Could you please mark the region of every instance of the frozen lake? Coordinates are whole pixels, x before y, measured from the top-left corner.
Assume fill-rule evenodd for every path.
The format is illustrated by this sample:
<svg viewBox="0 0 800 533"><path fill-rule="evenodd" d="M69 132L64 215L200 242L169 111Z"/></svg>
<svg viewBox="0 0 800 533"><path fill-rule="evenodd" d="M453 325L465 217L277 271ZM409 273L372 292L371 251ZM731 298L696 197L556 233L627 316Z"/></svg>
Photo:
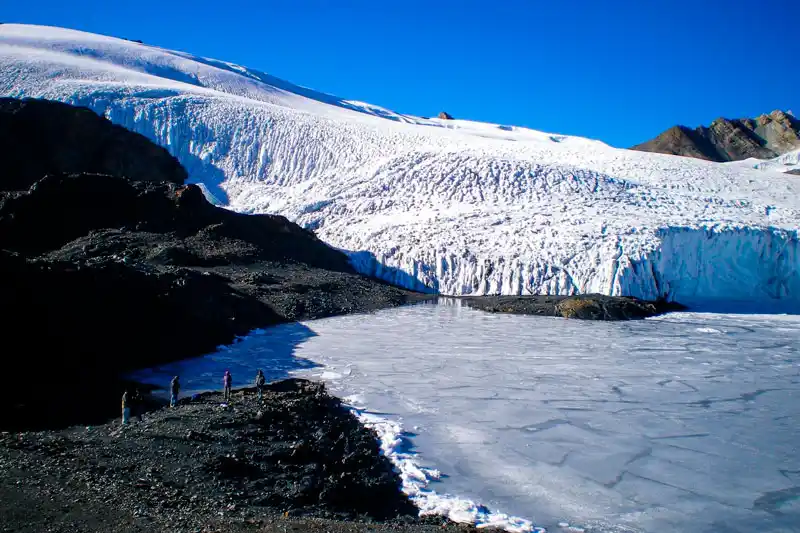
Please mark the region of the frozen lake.
<svg viewBox="0 0 800 533"><path fill-rule="evenodd" d="M230 368L238 385L244 385L260 367L273 379L291 374L325 380L336 395L353 397L375 414L400 422L410 433L421 465L439 469L445 476L429 488L471 499L495 510L529 519L551 531L582 528L588 531L629 532L800 532L800 316L679 313L644 321L620 323L581 322L562 319L489 314L454 305L428 304L363 315L348 316L271 328L216 354L143 373L138 377L165 385L172 373L181 373L185 389L219 388L222 370Z"/></svg>

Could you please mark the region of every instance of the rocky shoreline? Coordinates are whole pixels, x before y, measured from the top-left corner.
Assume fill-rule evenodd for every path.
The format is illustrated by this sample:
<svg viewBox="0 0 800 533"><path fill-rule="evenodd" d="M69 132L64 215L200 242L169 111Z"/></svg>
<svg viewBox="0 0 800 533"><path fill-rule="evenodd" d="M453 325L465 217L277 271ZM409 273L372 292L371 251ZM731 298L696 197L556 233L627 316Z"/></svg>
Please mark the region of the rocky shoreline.
<svg viewBox="0 0 800 533"><path fill-rule="evenodd" d="M59 431L0 433L0 532L104 532L301 531L434 531L471 529L449 523L438 517L418 518L417 510L400 490L400 480L388 459L380 453L375 434L361 425L353 414L326 391L323 385L302 380L286 380L268 385L261 403L252 389L235 390L230 404L223 404L220 393L206 393L182 399L176 408L161 407L124 426L117 420L97 426L76 426Z"/></svg>
<svg viewBox="0 0 800 533"><path fill-rule="evenodd" d="M6 356L14 359L16 378L0 389L0 429L58 428L78 423L99 423L113 416L124 385L117 376L129 371L208 353L253 329L281 323L386 308L428 297L356 273L345 254L321 242L314 234L279 216L239 214L210 204L198 186L185 184L187 172L166 150L84 108L40 100L0 99L0 139L5 139L4 153L11 154L0 188L0 307ZM47 394L30 394L32 386Z"/></svg>
<svg viewBox="0 0 800 533"><path fill-rule="evenodd" d="M356 274L345 255L328 247L312 234L280 217L239 215L210 205L197 187L160 183L130 182L111 176L75 174L45 177L27 190L0 198L0 280L3 337L9 341L18 373L26 378L0 390L0 403L11 408L0 411L0 429L48 427L103 421L111 414L102 406L115 404L122 390L116 377L125 372L209 353L258 327L391 307L429 297ZM24 394L32 379L62 400L55 405L38 395ZM49 355L45 358L18 356L28 353ZM108 212L97 208L109 201Z"/></svg>
<svg viewBox="0 0 800 533"><path fill-rule="evenodd" d="M547 316L591 320L613 321L642 319L662 314L686 309L686 307L676 302L658 301L647 301L631 297L622 297L597 294L566 296L536 295L532 296L487 296L465 297L459 299L463 304L473 308L493 313L525 314L539 316Z"/></svg>

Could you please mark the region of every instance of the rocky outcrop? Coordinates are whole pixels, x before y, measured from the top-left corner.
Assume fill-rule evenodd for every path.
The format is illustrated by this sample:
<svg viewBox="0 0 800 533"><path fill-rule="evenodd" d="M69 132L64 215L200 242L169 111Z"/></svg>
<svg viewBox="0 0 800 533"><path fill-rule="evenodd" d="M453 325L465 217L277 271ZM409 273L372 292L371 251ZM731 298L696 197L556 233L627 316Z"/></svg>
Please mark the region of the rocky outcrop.
<svg viewBox="0 0 800 533"><path fill-rule="evenodd" d="M135 182L112 176L80 173L47 176L36 183L27 191L8 196L0 200L0 246L29 256L56 249L95 230L116 229L132 233L170 234L178 239L197 238L189 240L199 254L204 253L199 241L204 236L206 242L222 242L235 243L233 253L218 258L216 250L207 250L205 259L186 259L183 266L207 266L256 260L295 261L311 266L344 272L353 272L344 254L329 247L310 232L280 216L268 215L244 215L211 205L196 185L178 185L166 182ZM127 252L129 257L138 257L136 246ZM79 256L72 255L69 260L80 260Z"/></svg>
<svg viewBox="0 0 800 533"><path fill-rule="evenodd" d="M209 205L196 185L182 186L169 183L131 182L112 176L79 174L47 177L33 185L29 191L6 196L0 203L0 265L4 273L0 281L4 336L25 339L24 353L59 354L50 363L45 379L64 380L80 379L101 380L128 370L206 353L255 328L290 321L399 305L414 297L411 293L354 274L345 255L325 245L311 233L278 216L247 216ZM103 386L69 389L56 406L37 404L38 395L19 396L26 383L15 383L0 390L0 400L16 401L22 412L33 407L38 421L73 422L70 413L79 413L83 421L105 416L116 401L93 413L96 395L102 395ZM15 365L25 375L35 374L41 360L25 357Z"/></svg>
<svg viewBox="0 0 800 533"><path fill-rule="evenodd" d="M492 296L468 297L461 299L467 306L493 313L526 314L540 316L550 316L588 320L616 321L642 319L672 311L686 309L681 305L674 302L658 301L650 302L630 297L619 297L595 294L571 296Z"/></svg>
<svg viewBox="0 0 800 533"><path fill-rule="evenodd" d="M441 111L437 116L437 118L445 120L453 120L453 117L449 114L447 112Z"/></svg>
<svg viewBox="0 0 800 533"><path fill-rule="evenodd" d="M683 126L674 126L650 141L631 147L635 150L684 156L720 162L741 160L749 158L770 159L800 147L800 122L788 113L778 110L762 115L755 119L717 119L708 127L701 126L693 129Z"/></svg>
<svg viewBox="0 0 800 533"><path fill-rule="evenodd" d="M393 306L417 298L414 294L356 274L344 254L327 246L312 233L280 216L239 214L211 205L196 185L182 185L183 173L170 156L141 137L105 131L109 124L96 116L100 133L125 142L97 143L93 156L69 155L78 125L93 122L85 110L33 100L24 102L26 111L12 120L24 133L35 131L39 121L47 121L47 110L56 110L48 141L38 146L27 168L22 158L3 177L4 191L0 192L0 309L4 342L3 363L12 364L22 379L11 379L0 391L0 427L50 426L101 420L116 412L122 372L206 353L260 326ZM117 172L111 175L84 172L52 174L39 179L24 190L10 190L37 173L57 167L96 169L96 161ZM165 165L154 164L154 174L172 179L131 180L124 172L143 173L152 157ZM29 394L32 380L46 394ZM59 145L56 125L61 128L65 146ZM47 360L25 354L49 354Z"/></svg>
<svg viewBox="0 0 800 533"><path fill-rule="evenodd" d="M89 109L46 100L0 98L0 153L2 157L2 175L0 189L5 191L24 190L47 174L79 172L110 174L138 181L165 181L183 184L188 174L177 160L165 149L152 143L145 137L114 124Z"/></svg>

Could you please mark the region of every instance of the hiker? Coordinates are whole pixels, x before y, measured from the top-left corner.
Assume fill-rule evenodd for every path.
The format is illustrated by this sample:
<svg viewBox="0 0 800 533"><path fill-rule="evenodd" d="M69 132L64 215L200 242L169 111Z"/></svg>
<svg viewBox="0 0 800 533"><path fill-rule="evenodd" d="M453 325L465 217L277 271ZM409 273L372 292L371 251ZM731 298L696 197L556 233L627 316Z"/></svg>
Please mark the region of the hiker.
<svg viewBox="0 0 800 533"><path fill-rule="evenodd" d="M232 382L232 377L230 371L226 370L223 377L224 393L224 401L230 401Z"/></svg>
<svg viewBox="0 0 800 533"><path fill-rule="evenodd" d="M144 401L139 389L136 388L131 399L131 414L137 417L139 422L143 422Z"/></svg>
<svg viewBox="0 0 800 533"><path fill-rule="evenodd" d="M179 390L180 390L179 376L176 375L171 381L170 387L171 393L170 403L170 407L176 407L178 399Z"/></svg>
<svg viewBox="0 0 800 533"><path fill-rule="evenodd" d="M128 390L126 389L122 396L122 424L128 424L130 416L130 409L128 395Z"/></svg>
<svg viewBox="0 0 800 533"><path fill-rule="evenodd" d="M262 401L263 397L263 389L265 385L265 377L261 369L257 370L257 375L255 379L255 385L257 390L258 396L258 402Z"/></svg>

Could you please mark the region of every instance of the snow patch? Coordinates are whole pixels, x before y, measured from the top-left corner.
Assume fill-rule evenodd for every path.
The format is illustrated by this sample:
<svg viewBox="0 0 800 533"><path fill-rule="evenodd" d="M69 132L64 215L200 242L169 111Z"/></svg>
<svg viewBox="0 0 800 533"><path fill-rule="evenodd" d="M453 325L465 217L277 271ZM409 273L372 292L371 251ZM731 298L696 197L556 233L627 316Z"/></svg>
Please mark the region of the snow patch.
<svg viewBox="0 0 800 533"><path fill-rule="evenodd" d="M420 510L420 516L436 515L446 517L454 522L474 525L479 528L491 527L503 529L512 533L533 532L545 533L545 528L536 527L528 520L493 511L472 501L448 495L441 495L428 488L430 483L438 480L442 474L437 470L425 468L420 465L418 455L408 451L410 446L399 423L370 413L362 407L350 404L353 414L368 428L373 430L378 436L382 452L395 466L401 477L403 491Z"/></svg>
<svg viewBox="0 0 800 533"><path fill-rule="evenodd" d="M794 170L800 168L800 149L797 149L770 160L764 161L750 159L749 161L753 161L753 167L762 170L775 170L781 172L786 172L790 170Z"/></svg>

